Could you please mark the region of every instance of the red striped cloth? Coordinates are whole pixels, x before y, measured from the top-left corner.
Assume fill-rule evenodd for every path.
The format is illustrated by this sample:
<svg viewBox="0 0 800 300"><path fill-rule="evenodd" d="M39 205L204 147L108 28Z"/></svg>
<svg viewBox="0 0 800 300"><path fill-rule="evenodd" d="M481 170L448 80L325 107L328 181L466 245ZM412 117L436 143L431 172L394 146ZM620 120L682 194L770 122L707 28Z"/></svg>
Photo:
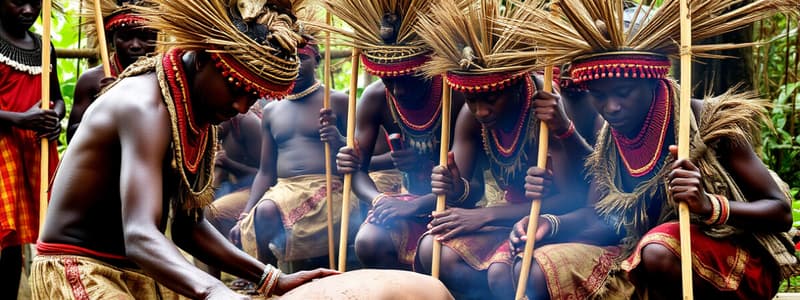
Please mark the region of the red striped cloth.
<svg viewBox="0 0 800 300"><path fill-rule="evenodd" d="M38 236L39 190L41 150L41 143L33 131L6 127L0 129L0 248L35 242ZM31 75L17 71L5 64L0 64L0 111L24 112L37 103L41 97L41 82L40 75ZM49 164L51 178L58 161L58 156L55 143L50 143Z"/></svg>

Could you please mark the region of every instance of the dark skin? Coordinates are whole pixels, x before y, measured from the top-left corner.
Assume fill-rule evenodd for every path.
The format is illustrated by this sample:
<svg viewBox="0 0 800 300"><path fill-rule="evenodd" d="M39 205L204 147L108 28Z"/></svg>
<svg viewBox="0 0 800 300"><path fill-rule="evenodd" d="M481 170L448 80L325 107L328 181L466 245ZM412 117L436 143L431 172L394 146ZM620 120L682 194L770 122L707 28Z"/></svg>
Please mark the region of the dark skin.
<svg viewBox="0 0 800 300"><path fill-rule="evenodd" d="M766 168L752 149L724 140L717 151L717 157L724 168L733 178L749 202L730 202L730 218L726 224L758 232L785 232L791 225L791 210L779 187L772 179ZM591 103L604 117L614 121L611 126L625 135L636 135L653 98L654 82L633 79L621 80L602 79L593 81L589 85ZM592 207L602 197L591 188L587 208L561 216L559 234L555 237L544 237L552 224L540 217L536 235L537 242L568 241L581 242L599 245L614 245L620 238L600 220ZM680 259L664 247L657 245L648 245L642 251L642 263L632 275L647 281L651 292L650 297L656 299L675 299L680 297ZM707 219L712 212L710 201L705 195L701 182L703 176L690 160L680 158L670 165L668 192L672 195L675 207L680 202L686 202L690 212ZM549 299L541 270L534 261L529 281L528 296L532 299ZM703 299L725 295L698 276L694 276L695 296ZM510 240L516 251L522 251L526 238L524 233L529 219L525 218L516 224ZM630 191L640 182L623 175L623 190ZM702 114L702 100L692 100L692 112L697 116ZM674 158L678 146L671 145L665 147ZM518 275L520 265L514 266Z"/></svg>
<svg viewBox="0 0 800 300"><path fill-rule="evenodd" d="M465 188L460 174L471 174L477 166L475 161L488 160L482 144L481 127L511 131L520 117L525 85L518 83L500 92L467 94L467 108L462 110L457 126L453 149L454 159L447 167L438 166L433 170L432 183L434 193L447 195L448 199L459 198ZM526 176L512 176L518 180L508 184L509 193L523 195L529 200L547 198L552 200L543 202L543 211L566 212L580 206L577 199L584 199L587 186L580 179L583 159L579 159L589 154L591 149L578 132L563 140L551 138L548 167L552 166L556 172L535 167L538 143L529 143L525 150L528 158ZM467 209L461 208L449 208L441 213L434 212L433 219L429 225L431 236L423 237L418 254L422 269L427 269L431 262L430 251L433 237L442 242L463 235L473 233L487 226L510 226L530 211L530 202L491 207ZM485 272L475 271L453 251L444 246L443 251L443 269L443 282L458 293L475 294L474 290L486 290L487 278L493 294L482 297L512 298L513 287L508 284L498 287L498 283L509 282L510 267L502 264L494 264ZM538 119L547 124L552 136L568 131L570 117L565 112L560 96L540 91L533 95L533 112ZM532 174L539 175L544 180L564 187L559 193L532 188L527 184ZM460 290L466 287L470 290ZM585 121L594 119L575 120Z"/></svg>
<svg viewBox="0 0 800 300"><path fill-rule="evenodd" d="M112 46L118 58L122 68L126 68L139 58L155 51L155 42L158 34L154 31L145 29L141 27L120 28L108 35L112 36ZM67 141L70 142L80 124L81 119L86 110L96 98L102 87L114 80L105 76L102 65L98 65L82 74L75 87L74 100L67 128Z"/></svg>
<svg viewBox="0 0 800 300"><path fill-rule="evenodd" d="M37 103L25 112L0 111L0 124L11 127L16 127L36 131L38 136L53 141L57 140L61 130L60 122L65 115L65 107L61 93L57 72L50 72L50 93L51 109L45 110L40 109L41 103ZM33 49L36 45L32 34L28 31L40 13L41 9L41 1L21 0L2 0L0 4L0 37L15 46L24 49ZM55 67L57 59L52 51L51 64Z"/></svg>
<svg viewBox="0 0 800 300"><path fill-rule="evenodd" d="M278 178L287 178L304 175L325 174L324 143L330 143L333 150L344 145L345 139L339 132L345 132L348 101L347 95L335 91L331 92L331 109L323 109L323 100L324 88L320 88L307 96L294 100L272 101L264 108L260 134L262 143L260 165L252 186L249 200L242 213L255 213L255 223L257 239L260 243L258 256L259 260L266 262L276 260L267 245L271 242L283 242L275 240L285 235L279 210L273 201L266 201L256 206L261 197L276 183ZM319 59L300 54L301 61L300 72L293 93L304 91L316 82L315 71L319 63ZM241 235L239 226L235 226L228 235L235 243L240 244Z"/></svg>
<svg viewBox="0 0 800 300"><path fill-rule="evenodd" d="M56 141L61 131L60 121L65 116L65 107L60 90L60 86L56 70L54 67L50 75L50 95L51 109L43 110L40 102L32 106L24 112L0 111L0 126L6 128L18 128L35 131L38 137L47 139L52 142ZM26 49L36 49L35 37L29 31L30 27L34 24L41 11L41 1L27 0L1 0L0 5L0 38L19 48ZM0 255L0 298L7 299L16 299L20 280L22 264L22 249L20 245L4 247ZM56 66L57 59L51 46L51 65Z"/></svg>
<svg viewBox="0 0 800 300"><path fill-rule="evenodd" d="M220 124L218 128L218 136L221 140L220 144L221 148L217 151L215 159L215 181L221 182L227 178L229 174L237 178L241 178L257 174L259 165L261 141L260 130L261 119L252 111L248 111L247 113L238 115L232 119ZM237 124L235 129L233 124L234 120Z"/></svg>
<svg viewBox="0 0 800 300"><path fill-rule="evenodd" d="M40 237L43 242L69 244L117 255L124 255L149 275L172 290L194 299L248 299L229 289L220 281L193 266L177 251L179 247L208 264L245 279L255 282L259 280L265 265L236 248L211 226L201 213L198 219L178 212L172 220L172 235L174 244L164 235L170 198L179 182L170 166L171 147L170 120L155 74L149 73L124 79L100 98L110 100L97 102L87 111L82 126L88 128L77 133L73 143L65 153L60 170L55 179L47 220ZM197 124L217 124L247 110L257 97L228 85L206 53L188 52L181 58L188 81L187 86ZM276 293L281 294L312 279L336 273L328 270L317 270L279 276ZM121 214L108 214L115 210Z"/></svg>
<svg viewBox="0 0 800 300"><path fill-rule="evenodd" d="M381 126L388 132L402 132L394 122L386 97L386 91L392 94L401 106L411 108L418 108L422 106L431 88L431 83L420 76L408 76L397 78L385 78L368 86L363 93L357 111L355 139L359 150L347 147L342 147L337 155L337 166L340 173L353 173L353 192L363 201L370 201L380 193L368 175L378 139L386 139L379 134ZM436 195L427 193L411 201L402 201L388 195L372 208L373 217L369 219L367 224L363 224L356 237L355 251L362 264L370 267L391 268L400 269L409 267L398 263L397 252L389 238L389 231L394 221L422 214L427 214L435 208ZM421 174L425 177L429 176L430 167L437 163L431 158L418 157L413 150L409 148L389 152L393 165L413 178ZM460 93L452 93L452 105L451 126L455 125L457 114L464 102Z"/></svg>

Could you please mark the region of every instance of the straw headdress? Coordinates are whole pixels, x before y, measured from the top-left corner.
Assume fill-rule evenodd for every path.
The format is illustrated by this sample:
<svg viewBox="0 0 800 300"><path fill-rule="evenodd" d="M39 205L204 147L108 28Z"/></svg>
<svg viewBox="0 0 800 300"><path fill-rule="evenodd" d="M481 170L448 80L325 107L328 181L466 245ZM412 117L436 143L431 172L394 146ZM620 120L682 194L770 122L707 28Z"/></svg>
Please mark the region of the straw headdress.
<svg viewBox="0 0 800 300"><path fill-rule="evenodd" d="M572 79L578 82L607 77L665 78L669 70L669 57L676 57L680 52L679 46L680 34L679 0L665 0L658 9L645 6L634 7L632 18L628 18L627 22L639 23L638 26L626 26L625 1L621 0L598 1L594 0L558 0L557 5L565 18L555 18L535 5L527 3L519 3L528 16L522 19L504 18L501 22L504 29L518 31L529 37L526 41L530 46L538 48L530 54L539 58L538 65L572 63ZM692 17L692 39L701 40L735 30L781 11L798 13L797 0L756 0L735 9L730 9L743 4L745 0L693 0L690 6ZM749 46L753 44L715 44L692 46L691 53L699 57L721 57L709 52Z"/></svg>
<svg viewBox="0 0 800 300"><path fill-rule="evenodd" d="M100 1L101 13L103 20L104 28L108 36L113 32L121 28L141 26L145 24L145 19L133 13L132 5L141 4L139 0L96 0ZM95 6L94 5L95 0L82 0L84 11L82 15L85 21L80 25L83 26L91 47L97 47L97 35Z"/></svg>
<svg viewBox="0 0 800 300"><path fill-rule="evenodd" d="M299 63L296 54L296 47L305 42L298 33L293 7L299 7L303 0L217 0L195 1L144 0L153 6L137 6L136 11L146 17L149 27L165 34L171 38L162 44L187 50L201 50L210 53L217 66L228 80L247 91L263 97L281 98L289 92L297 75Z"/></svg>
<svg viewBox="0 0 800 300"><path fill-rule="evenodd" d="M379 77L394 77L415 74L420 66L429 59L430 48L421 41L414 30L419 15L427 13L429 4L434 1L422 0L374 0L370 1L354 0L323 0L322 4L329 12L349 25L354 30L350 31L327 27L340 35L344 40L344 44L361 49L362 53L361 60L368 72Z"/></svg>
<svg viewBox="0 0 800 300"><path fill-rule="evenodd" d="M435 54L430 61L423 67L423 71L430 76L445 74L452 88L465 92L498 91L510 85L533 69L535 58L522 50L531 50L530 46L520 41L522 37L518 31L510 30L501 31L497 21L499 17L518 18L522 16L518 5L509 3L502 7L498 0L444 0L432 5L428 15L421 15L417 30L425 42L433 48ZM540 6L543 1L529 0L529 5Z"/></svg>

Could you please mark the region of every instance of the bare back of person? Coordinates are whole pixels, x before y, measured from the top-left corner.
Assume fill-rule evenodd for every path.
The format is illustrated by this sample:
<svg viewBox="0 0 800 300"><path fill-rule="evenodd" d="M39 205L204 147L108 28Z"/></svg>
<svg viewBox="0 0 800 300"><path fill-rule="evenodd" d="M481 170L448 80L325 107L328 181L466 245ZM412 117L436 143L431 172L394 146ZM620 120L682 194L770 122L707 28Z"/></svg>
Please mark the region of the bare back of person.
<svg viewBox="0 0 800 300"><path fill-rule="evenodd" d="M153 142L168 145L169 131L169 116L162 100L155 73L141 76L127 78L116 84L119 88L111 90L96 101L83 118L82 126L86 128L76 135L65 155L53 184L53 191L46 223L40 238L42 242L74 245L106 253L125 256L125 246L123 238L120 191L120 170L122 163L122 152L119 131L128 126L150 128ZM166 188L174 185L164 182L164 195L172 194ZM136 96L125 92L125 90L137 90ZM161 155L165 156L168 148L164 147ZM134 120L138 120L137 124L130 124ZM169 174L164 174L164 178L168 178ZM162 231L165 224L162 220ZM163 170L171 170L166 166Z"/></svg>

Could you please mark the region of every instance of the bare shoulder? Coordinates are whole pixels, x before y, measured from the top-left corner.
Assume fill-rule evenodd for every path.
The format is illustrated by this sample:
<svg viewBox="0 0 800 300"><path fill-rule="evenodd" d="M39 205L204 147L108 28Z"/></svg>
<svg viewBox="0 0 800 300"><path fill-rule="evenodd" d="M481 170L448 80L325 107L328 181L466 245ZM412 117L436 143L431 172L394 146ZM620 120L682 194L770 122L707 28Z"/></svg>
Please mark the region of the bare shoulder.
<svg viewBox="0 0 800 300"><path fill-rule="evenodd" d="M99 65L89 69L80 76L76 84L76 89L82 88L99 89L100 84L100 80L105 77L102 67L102 65Z"/></svg>
<svg viewBox="0 0 800 300"><path fill-rule="evenodd" d="M330 97L332 105L342 107L347 107L349 100L349 94L344 93L340 91L335 90L331 90Z"/></svg>
<svg viewBox="0 0 800 300"><path fill-rule="evenodd" d="M377 102L384 103L386 99L386 88L382 81L379 80L372 83L365 88L362 94L361 99L361 103L373 103Z"/></svg>
<svg viewBox="0 0 800 300"><path fill-rule="evenodd" d="M84 119L91 122L94 118L112 118L111 122L119 133L128 130L139 130L147 132L154 138L158 138L169 135L169 114L162 100L161 89L154 73L150 73L122 79L97 99L96 104L91 106Z"/></svg>

